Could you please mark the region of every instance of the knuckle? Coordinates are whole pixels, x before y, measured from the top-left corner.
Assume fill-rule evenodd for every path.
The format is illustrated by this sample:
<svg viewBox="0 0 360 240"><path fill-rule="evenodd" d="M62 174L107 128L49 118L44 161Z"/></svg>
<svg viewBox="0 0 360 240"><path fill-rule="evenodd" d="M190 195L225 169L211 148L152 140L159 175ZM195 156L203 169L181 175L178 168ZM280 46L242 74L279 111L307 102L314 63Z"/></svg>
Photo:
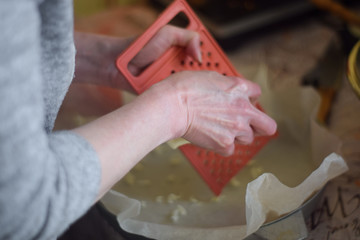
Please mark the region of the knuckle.
<svg viewBox="0 0 360 240"><path fill-rule="evenodd" d="M234 151L233 148L228 148L230 149L224 149L223 151L219 152L221 155L226 156L224 157L231 156L232 155Z"/></svg>
<svg viewBox="0 0 360 240"><path fill-rule="evenodd" d="M167 25L163 26L160 30L160 32L166 33L171 32L174 28L174 27L170 25Z"/></svg>
<svg viewBox="0 0 360 240"><path fill-rule="evenodd" d="M248 123L243 125L238 130L236 138L236 141L242 144L251 144L253 142L254 138L254 132L252 127Z"/></svg>
<svg viewBox="0 0 360 240"><path fill-rule="evenodd" d="M252 143L254 139L254 134L251 132L247 134L245 134L236 138L237 139L237 143L238 142L241 144L248 145Z"/></svg>
<svg viewBox="0 0 360 240"><path fill-rule="evenodd" d="M250 134L245 140L245 144L251 144L252 143L254 139L254 135L252 134Z"/></svg>
<svg viewBox="0 0 360 240"><path fill-rule="evenodd" d="M223 149L227 149L231 148L234 143L234 138L228 137L229 136L225 136L221 138L220 141L220 145L222 148Z"/></svg>
<svg viewBox="0 0 360 240"><path fill-rule="evenodd" d="M217 79L218 78L222 76L222 75L215 71L206 71L207 74L209 78Z"/></svg>
<svg viewBox="0 0 360 240"><path fill-rule="evenodd" d="M237 122L236 121L233 125L233 130L237 131L235 132L240 132L247 131L248 129L248 127L241 121Z"/></svg>
<svg viewBox="0 0 360 240"><path fill-rule="evenodd" d="M254 107L255 106L251 104L250 101L246 100L245 102L243 99L242 103L242 107L244 111L248 116L252 117L257 114L258 114L258 110Z"/></svg>
<svg viewBox="0 0 360 240"><path fill-rule="evenodd" d="M231 143L229 141L228 143L223 145L217 152L224 156L229 156L233 154L234 150L234 140L232 140Z"/></svg>

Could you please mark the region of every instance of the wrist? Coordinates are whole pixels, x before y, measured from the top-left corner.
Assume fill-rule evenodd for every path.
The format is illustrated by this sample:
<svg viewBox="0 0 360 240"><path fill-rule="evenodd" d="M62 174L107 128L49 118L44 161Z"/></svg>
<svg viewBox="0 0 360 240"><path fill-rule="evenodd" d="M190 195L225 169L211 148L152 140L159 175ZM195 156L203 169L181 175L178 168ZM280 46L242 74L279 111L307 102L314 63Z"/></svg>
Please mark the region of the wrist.
<svg viewBox="0 0 360 240"><path fill-rule="evenodd" d="M181 137L185 134L186 130L187 116L187 112L183 105L181 98L181 94L178 91L173 85L169 83L169 80L165 80L152 86L147 92L153 94L161 106L162 111L162 115L164 116L165 124L169 132L167 141Z"/></svg>

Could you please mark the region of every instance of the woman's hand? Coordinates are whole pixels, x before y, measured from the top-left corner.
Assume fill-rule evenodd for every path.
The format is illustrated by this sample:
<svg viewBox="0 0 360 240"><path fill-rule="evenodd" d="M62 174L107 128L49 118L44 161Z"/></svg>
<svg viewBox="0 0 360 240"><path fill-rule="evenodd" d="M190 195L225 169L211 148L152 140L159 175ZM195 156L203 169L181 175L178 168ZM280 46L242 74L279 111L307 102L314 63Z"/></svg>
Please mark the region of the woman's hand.
<svg viewBox="0 0 360 240"><path fill-rule="evenodd" d="M173 46L180 46L185 48L187 54L199 62L201 62L200 39L199 34L196 32L173 26L167 25L160 29L157 33L144 47L134 58L129 64L129 68L132 73L136 75L140 72L146 67L158 58L168 49Z"/></svg>
<svg viewBox="0 0 360 240"><path fill-rule="evenodd" d="M247 80L236 77L227 77L215 72L205 71L184 71L172 75L167 79L153 86L164 89L161 91L173 94L177 113L172 117L177 130L174 137L182 137L193 143L202 147L214 150L219 153L225 155L231 155L234 150L234 143L249 144L253 141L255 135L271 135L275 133L276 129L276 124L274 120L261 111L256 108L253 104L261 93L260 87L256 84Z"/></svg>
<svg viewBox="0 0 360 240"><path fill-rule="evenodd" d="M120 54L134 39L124 39L113 37L83 33L75 33L75 41L77 50L76 63L75 80L79 82L84 82L107 86L126 90L134 93L134 91L122 74L120 73L115 64L116 59ZM130 71L135 75L141 72L144 68L150 64L163 54L166 50L173 46L180 46L185 48L187 53L196 60L201 62L200 41L198 33L188 30L169 25L165 25L157 33L134 58L129 64Z"/></svg>

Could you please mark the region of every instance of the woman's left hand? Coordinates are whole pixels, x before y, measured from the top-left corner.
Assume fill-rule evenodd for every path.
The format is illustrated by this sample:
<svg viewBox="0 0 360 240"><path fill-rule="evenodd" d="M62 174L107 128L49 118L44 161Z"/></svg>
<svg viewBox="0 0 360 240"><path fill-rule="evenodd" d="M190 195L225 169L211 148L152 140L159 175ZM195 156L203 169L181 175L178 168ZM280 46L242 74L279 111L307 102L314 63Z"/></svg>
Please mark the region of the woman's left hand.
<svg viewBox="0 0 360 240"><path fill-rule="evenodd" d="M76 63L75 80L81 82L87 82L102 85L134 92L134 90L117 68L115 64L117 58L121 53L134 39L124 39L113 37L83 33L75 33L75 41L77 50ZM169 25L163 26L134 58L129 64L129 69L135 76L147 66L157 59L167 50L173 46L180 46L185 48L188 55L201 63L200 39L199 34L193 31Z"/></svg>
<svg viewBox="0 0 360 240"><path fill-rule="evenodd" d="M136 75L140 72L146 67L158 58L168 49L173 46L180 46L185 48L187 54L199 62L201 62L200 39L199 34L196 32L173 26L167 25L162 27L158 32L144 47L134 58L129 64L129 68L132 73Z"/></svg>

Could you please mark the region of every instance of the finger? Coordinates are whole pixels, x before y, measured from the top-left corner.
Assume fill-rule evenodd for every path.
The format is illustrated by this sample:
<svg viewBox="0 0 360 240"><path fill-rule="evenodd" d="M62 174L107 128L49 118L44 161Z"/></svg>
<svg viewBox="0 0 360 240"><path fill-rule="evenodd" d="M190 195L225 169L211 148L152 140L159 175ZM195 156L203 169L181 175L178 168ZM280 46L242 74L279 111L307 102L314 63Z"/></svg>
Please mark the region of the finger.
<svg viewBox="0 0 360 240"><path fill-rule="evenodd" d="M249 80L244 79L240 79L246 84L248 90L247 91L249 98L251 101L255 101L261 94L261 90L260 86L256 83L253 82Z"/></svg>
<svg viewBox="0 0 360 240"><path fill-rule="evenodd" d="M200 44L200 37L198 33L194 31L189 30L182 28L177 27L168 25L169 26L166 26L169 33L168 37L171 44L171 45L167 47L175 46L179 46L187 48L186 49L186 53L190 56L196 60L200 62L202 61L201 55Z"/></svg>
<svg viewBox="0 0 360 240"><path fill-rule="evenodd" d="M187 40L186 47L186 53L194 59L200 63L202 62L202 59L200 47L200 37L197 33L196 35L192 37L188 42Z"/></svg>
<svg viewBox="0 0 360 240"><path fill-rule="evenodd" d="M263 112L258 109L254 107L252 113L253 111L253 113L250 120L250 124L254 130L255 133L261 135L272 135L276 132L277 126L276 122L270 117Z"/></svg>
<svg viewBox="0 0 360 240"><path fill-rule="evenodd" d="M248 96L250 101L255 102L257 99L261 94L261 89L259 85L249 80L239 77L228 77L231 78L235 81L236 85L234 88L238 91Z"/></svg>
<svg viewBox="0 0 360 240"><path fill-rule="evenodd" d="M134 59L133 62L141 66L146 66L162 55L164 52L173 46L185 47L188 54L195 59L201 62L200 39L198 33L193 31L169 25L167 25L162 28L159 31L144 47L140 52Z"/></svg>
<svg viewBox="0 0 360 240"><path fill-rule="evenodd" d="M242 132L238 133L236 137L235 136L235 141L240 144L244 145L248 145L252 143L254 139L254 132L250 125L249 127L248 125L248 129L243 130Z"/></svg>
<svg viewBox="0 0 360 240"><path fill-rule="evenodd" d="M234 153L235 148L235 144L231 144L227 146L228 147L223 148L220 150L216 150L214 151L221 155L225 157L230 156Z"/></svg>

